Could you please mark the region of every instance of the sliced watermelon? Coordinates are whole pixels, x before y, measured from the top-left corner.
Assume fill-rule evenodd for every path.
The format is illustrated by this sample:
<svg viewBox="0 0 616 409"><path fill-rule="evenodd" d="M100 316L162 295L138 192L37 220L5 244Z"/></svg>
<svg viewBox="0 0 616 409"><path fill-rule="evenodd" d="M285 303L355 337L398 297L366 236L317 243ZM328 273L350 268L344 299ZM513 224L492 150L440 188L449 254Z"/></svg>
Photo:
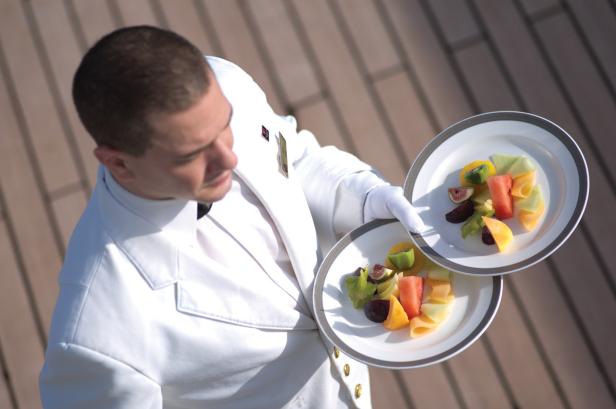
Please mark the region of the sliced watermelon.
<svg viewBox="0 0 616 409"><path fill-rule="evenodd" d="M498 175L489 177L487 181L488 186L493 203L493 206L495 210L495 214L498 219L506 219L513 216L513 204L512 197L510 192L513 184L512 177L507 174L505 175Z"/></svg>
<svg viewBox="0 0 616 409"><path fill-rule="evenodd" d="M419 276L407 276L399 278L398 284L400 292L400 302L408 316L409 319L420 315L420 310L423 294L423 278Z"/></svg>

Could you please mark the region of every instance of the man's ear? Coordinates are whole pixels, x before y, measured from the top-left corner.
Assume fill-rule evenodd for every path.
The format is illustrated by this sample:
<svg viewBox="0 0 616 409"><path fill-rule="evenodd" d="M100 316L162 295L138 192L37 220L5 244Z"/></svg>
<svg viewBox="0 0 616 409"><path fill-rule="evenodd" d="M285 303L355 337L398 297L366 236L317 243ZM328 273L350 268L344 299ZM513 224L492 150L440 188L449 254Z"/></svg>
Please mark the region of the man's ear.
<svg viewBox="0 0 616 409"><path fill-rule="evenodd" d="M134 179L134 175L131 170L127 167L126 160L127 154L118 150L105 146L97 146L93 151L94 155L102 165L104 165L119 182L128 181Z"/></svg>

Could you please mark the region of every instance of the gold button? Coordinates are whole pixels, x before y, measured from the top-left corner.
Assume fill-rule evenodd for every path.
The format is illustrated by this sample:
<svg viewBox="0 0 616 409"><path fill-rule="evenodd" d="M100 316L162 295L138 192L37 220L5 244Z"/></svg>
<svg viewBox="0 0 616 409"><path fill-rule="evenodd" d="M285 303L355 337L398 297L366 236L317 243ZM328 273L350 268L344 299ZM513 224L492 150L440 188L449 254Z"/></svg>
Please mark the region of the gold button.
<svg viewBox="0 0 616 409"><path fill-rule="evenodd" d="M349 376L350 372L350 368L349 364L345 364L343 367L343 369L345 376Z"/></svg>
<svg viewBox="0 0 616 409"><path fill-rule="evenodd" d="M355 398L360 398L362 392L362 388L361 384L357 384L355 387Z"/></svg>
<svg viewBox="0 0 616 409"><path fill-rule="evenodd" d="M339 357L340 353L339 349L336 347L334 347L334 357L337 358Z"/></svg>

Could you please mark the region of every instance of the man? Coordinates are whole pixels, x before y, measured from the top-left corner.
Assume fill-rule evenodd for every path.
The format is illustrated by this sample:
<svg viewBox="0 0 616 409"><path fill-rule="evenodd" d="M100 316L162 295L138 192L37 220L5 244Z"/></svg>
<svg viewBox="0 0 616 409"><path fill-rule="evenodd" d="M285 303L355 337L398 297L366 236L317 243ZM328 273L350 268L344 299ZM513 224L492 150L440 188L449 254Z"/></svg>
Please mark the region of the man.
<svg viewBox="0 0 616 409"><path fill-rule="evenodd" d="M84 57L76 73L73 86L74 101L83 124L98 144L94 152L101 165L95 191L73 234L59 279L60 289L40 383L44 408L306 408L371 407L367 367L347 358L321 337L312 315L312 285L322 249L329 247L336 237L370 219L399 217L408 228L418 230L423 225L398 188L387 185L359 159L331 147L321 148L309 131L297 132L294 119L275 115L261 90L247 74L232 63L213 57L203 58L198 49L173 32L142 26L121 29L102 38Z"/></svg>

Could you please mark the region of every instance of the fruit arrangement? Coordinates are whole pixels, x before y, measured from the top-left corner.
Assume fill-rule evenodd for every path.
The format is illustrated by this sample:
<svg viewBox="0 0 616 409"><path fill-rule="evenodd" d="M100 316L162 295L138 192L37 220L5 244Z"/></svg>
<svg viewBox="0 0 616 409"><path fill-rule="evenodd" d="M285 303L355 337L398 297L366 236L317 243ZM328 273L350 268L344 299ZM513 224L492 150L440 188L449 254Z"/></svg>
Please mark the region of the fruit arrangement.
<svg viewBox="0 0 616 409"><path fill-rule="evenodd" d="M461 228L461 237L477 236L481 233L482 242L487 245L497 245L499 252L504 252L514 238L510 227L502 221L516 217L525 230L533 231L544 212L544 202L540 186L535 183L536 175L535 167L527 157L496 154L490 157L491 160L476 160L463 167L459 174L460 186L448 188L449 199L458 206L445 215L447 221L453 223L464 223Z"/></svg>
<svg viewBox="0 0 616 409"><path fill-rule="evenodd" d="M387 330L396 330L409 326L411 337L417 337L433 331L447 318L454 298L450 272L433 263L410 242L402 242L393 246L389 251L383 263L364 268L360 267L344 280L347 294L355 308L362 308L366 317L373 322L382 323Z"/></svg>

